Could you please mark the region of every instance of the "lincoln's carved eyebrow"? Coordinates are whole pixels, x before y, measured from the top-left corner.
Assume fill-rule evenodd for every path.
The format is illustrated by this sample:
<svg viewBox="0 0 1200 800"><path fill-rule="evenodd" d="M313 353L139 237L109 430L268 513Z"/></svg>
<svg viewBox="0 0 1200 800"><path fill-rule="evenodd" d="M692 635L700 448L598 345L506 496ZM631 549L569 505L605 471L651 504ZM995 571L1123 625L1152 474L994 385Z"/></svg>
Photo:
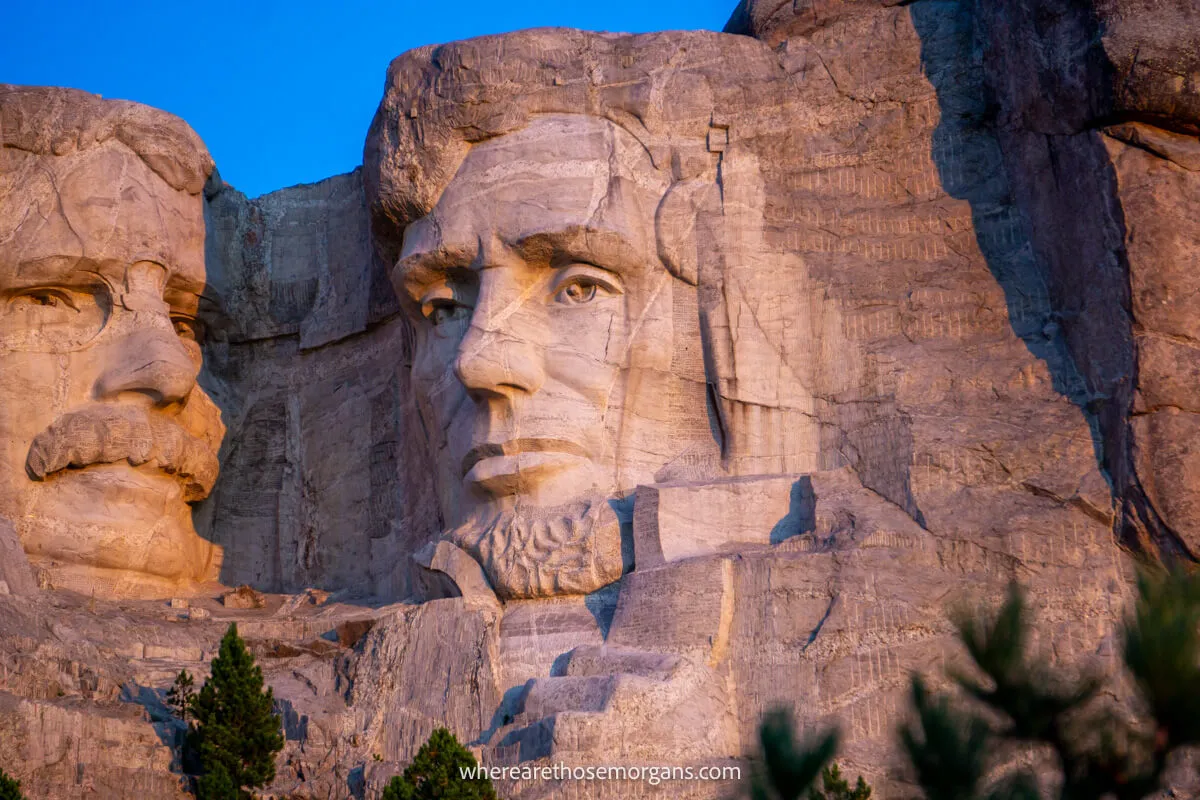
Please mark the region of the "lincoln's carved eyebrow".
<svg viewBox="0 0 1200 800"><path fill-rule="evenodd" d="M527 262L557 267L567 262L576 261L589 263L625 275L640 273L648 268L648 255L640 250L623 232L610 228L591 228L583 226L573 226L564 229L532 233L523 237L513 245L513 250L520 254Z"/></svg>
<svg viewBox="0 0 1200 800"><path fill-rule="evenodd" d="M439 246L428 250L417 250L402 257L396 264L393 271L393 278L402 282L405 287L419 287L444 279L446 272L470 268L473 258L466 250Z"/></svg>
<svg viewBox="0 0 1200 800"><path fill-rule="evenodd" d="M628 276L643 272L652 265L648 262L649 254L643 252L623 233L611 228L595 228L581 225L529 233L514 242L501 242L503 249L530 264L556 268L571 262L584 262ZM476 244L448 242L440 240L427 249L416 248L396 262L394 277L415 300L429 284L446 279L447 272L463 270L479 271L495 265L496 256L485 252L486 247Z"/></svg>

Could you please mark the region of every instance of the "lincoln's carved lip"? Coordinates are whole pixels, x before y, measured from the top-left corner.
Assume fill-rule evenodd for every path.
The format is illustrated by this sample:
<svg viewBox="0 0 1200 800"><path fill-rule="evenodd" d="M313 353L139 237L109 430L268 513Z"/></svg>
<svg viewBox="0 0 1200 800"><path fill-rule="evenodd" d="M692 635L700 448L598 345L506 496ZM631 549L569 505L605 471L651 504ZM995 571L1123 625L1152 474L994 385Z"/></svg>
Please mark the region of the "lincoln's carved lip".
<svg viewBox="0 0 1200 800"><path fill-rule="evenodd" d="M517 455L523 453L555 453L566 454L587 459L589 455L585 449L576 443L564 439L546 438L519 438L500 443L486 443L473 447L465 456L462 463L462 473L465 477L480 461L492 458Z"/></svg>

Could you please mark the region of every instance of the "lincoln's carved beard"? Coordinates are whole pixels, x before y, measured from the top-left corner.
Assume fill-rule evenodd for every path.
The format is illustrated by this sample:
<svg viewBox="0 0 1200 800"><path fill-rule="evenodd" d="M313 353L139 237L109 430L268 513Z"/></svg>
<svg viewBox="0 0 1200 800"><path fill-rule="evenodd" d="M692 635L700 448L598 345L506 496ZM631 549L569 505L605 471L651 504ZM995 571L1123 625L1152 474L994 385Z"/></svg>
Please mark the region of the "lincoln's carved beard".
<svg viewBox="0 0 1200 800"><path fill-rule="evenodd" d="M506 600L590 593L617 580L623 572L620 523L607 498L597 494L565 505L551 508L527 508L503 511L485 519L471 519L445 535L449 540L469 553L481 564L498 597Z"/></svg>

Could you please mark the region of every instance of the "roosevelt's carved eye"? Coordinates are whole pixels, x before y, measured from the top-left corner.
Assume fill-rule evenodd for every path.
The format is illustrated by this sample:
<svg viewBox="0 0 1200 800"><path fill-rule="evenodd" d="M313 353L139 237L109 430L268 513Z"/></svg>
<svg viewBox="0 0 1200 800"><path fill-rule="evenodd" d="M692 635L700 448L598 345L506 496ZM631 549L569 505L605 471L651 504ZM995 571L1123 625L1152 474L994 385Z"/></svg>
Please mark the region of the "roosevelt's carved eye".
<svg viewBox="0 0 1200 800"><path fill-rule="evenodd" d="M53 288L39 288L28 290L14 297L11 302L14 305L19 306L23 305L78 312L79 308L67 291Z"/></svg>
<svg viewBox="0 0 1200 800"><path fill-rule="evenodd" d="M604 298L618 295L622 292L620 280L613 272L588 264L573 264L561 270L554 284L554 298L557 303L572 306L584 305Z"/></svg>
<svg viewBox="0 0 1200 800"><path fill-rule="evenodd" d="M103 330L107 317L106 296L102 288L87 286L46 286L25 288L8 293L0 293L0 348L50 352L77 348L90 341Z"/></svg>
<svg viewBox="0 0 1200 800"><path fill-rule="evenodd" d="M174 315L172 319L173 326L176 333L180 338L188 341L201 342L200 323L195 319L190 317L179 315Z"/></svg>

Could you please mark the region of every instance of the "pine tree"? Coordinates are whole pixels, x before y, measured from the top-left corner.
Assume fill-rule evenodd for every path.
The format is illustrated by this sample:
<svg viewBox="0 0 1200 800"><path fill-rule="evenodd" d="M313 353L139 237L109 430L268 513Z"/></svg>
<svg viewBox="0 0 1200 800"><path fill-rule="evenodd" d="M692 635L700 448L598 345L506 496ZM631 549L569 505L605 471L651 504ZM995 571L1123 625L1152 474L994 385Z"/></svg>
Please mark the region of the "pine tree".
<svg viewBox="0 0 1200 800"><path fill-rule="evenodd" d="M268 687L264 692L262 672L238 635L236 624L231 624L211 665L211 676L190 704L193 721L188 738L188 746L195 753L200 769L197 790L198 800L249 800L253 796L245 789L259 787L271 782L275 775L275 755L284 747L279 718L273 714L273 691Z"/></svg>
<svg viewBox="0 0 1200 800"><path fill-rule="evenodd" d="M809 800L871 800L872 790L860 774L853 789L841 774L839 765L835 763L823 769L821 779L822 785L821 789L814 788L810 790Z"/></svg>
<svg viewBox="0 0 1200 800"><path fill-rule="evenodd" d="M761 760L752 765L749 789L752 800L799 800L808 793L837 751L839 735L835 729L801 743L796 742L792 714L783 708L767 713L760 727Z"/></svg>
<svg viewBox="0 0 1200 800"><path fill-rule="evenodd" d="M1023 595L1015 584L997 616L993 620L965 619L959 622L960 637L986 682L960 674L950 676L968 698L968 703L955 703L945 696L932 696L921 679L914 676L912 690L915 718L900 729L901 740L928 800L1041 800L1036 775L1025 769L1014 770L996 785L987 786L987 777L1012 754L1031 744L1041 744L1055 756L1060 775L1056 795L1063 800L1080 800L1111 796L1120 800L1139 800L1157 793L1171 752L1200 744L1200 578L1178 571L1154 578L1145 575L1140 579L1138 600L1124 627L1124 662L1138 694L1125 712L1109 707L1101 699L1102 681L1092 675L1069 680L1027 654L1028 624ZM969 702L989 709L987 717L973 710Z"/></svg>
<svg viewBox="0 0 1200 800"><path fill-rule="evenodd" d="M229 772L222 762L217 761L209 765L206 772L197 779L196 794L198 800L240 800L251 796L236 786Z"/></svg>
<svg viewBox="0 0 1200 800"><path fill-rule="evenodd" d="M0 767L0 800L26 800L20 789L20 783L11 777Z"/></svg>
<svg viewBox="0 0 1200 800"><path fill-rule="evenodd" d="M195 696L194 687L194 679L185 668L178 675L174 683L167 693L167 703L173 711L176 717L183 721L187 722L191 714L191 705Z"/></svg>
<svg viewBox="0 0 1200 800"><path fill-rule="evenodd" d="M490 780L486 778L471 779L463 776L463 772L475 768L478 764L470 751L463 747L452 733L443 727L433 732L428 741L421 747L412 763L406 768L402 776L393 777L385 789L381 800L496 800L496 795Z"/></svg>

